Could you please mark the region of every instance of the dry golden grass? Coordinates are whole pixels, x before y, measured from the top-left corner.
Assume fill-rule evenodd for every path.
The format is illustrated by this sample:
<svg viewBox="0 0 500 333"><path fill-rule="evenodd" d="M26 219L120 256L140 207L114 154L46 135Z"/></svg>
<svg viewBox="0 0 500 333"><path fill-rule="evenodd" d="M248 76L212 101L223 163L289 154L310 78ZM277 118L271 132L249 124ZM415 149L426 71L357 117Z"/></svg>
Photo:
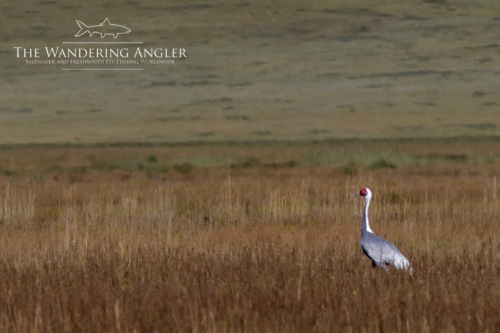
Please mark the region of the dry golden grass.
<svg viewBox="0 0 500 333"><path fill-rule="evenodd" d="M185 174L172 171L161 177L148 177L135 171L126 177L116 171L91 170L77 182L71 177L56 177L57 171L46 173L43 182L25 171L0 178L0 291L0 330L15 332L83 331L148 332L321 332L330 331L363 332L456 332L499 331L500 281L498 277L500 260L500 232L497 182L498 172L494 165L456 165L412 166L372 171L362 169L357 176L348 176L338 167L258 168L241 169L219 168L197 169ZM363 187L369 187L374 191L371 219L374 231L395 243L414 265L414 276L392 270L388 273L373 269L359 246L361 201L346 198ZM2 152L20 171L29 166L17 150ZM56 154L48 148L43 154Z"/></svg>

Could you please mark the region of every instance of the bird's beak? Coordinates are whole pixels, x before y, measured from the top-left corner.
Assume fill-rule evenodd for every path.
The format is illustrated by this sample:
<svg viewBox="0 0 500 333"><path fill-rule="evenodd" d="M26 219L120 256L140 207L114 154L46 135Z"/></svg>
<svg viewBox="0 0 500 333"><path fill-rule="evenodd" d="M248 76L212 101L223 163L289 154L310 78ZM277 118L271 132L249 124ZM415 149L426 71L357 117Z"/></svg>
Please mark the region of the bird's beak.
<svg viewBox="0 0 500 333"><path fill-rule="evenodd" d="M351 198L355 197L359 197L361 195L358 193L354 193L356 194L353 194L349 197Z"/></svg>

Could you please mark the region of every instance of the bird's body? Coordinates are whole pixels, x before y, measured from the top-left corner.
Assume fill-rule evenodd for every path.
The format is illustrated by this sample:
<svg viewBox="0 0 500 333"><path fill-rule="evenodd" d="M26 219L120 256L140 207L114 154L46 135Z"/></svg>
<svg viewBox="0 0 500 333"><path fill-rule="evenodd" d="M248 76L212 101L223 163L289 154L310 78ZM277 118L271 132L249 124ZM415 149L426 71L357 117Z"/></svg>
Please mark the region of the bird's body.
<svg viewBox="0 0 500 333"><path fill-rule="evenodd" d="M369 225L368 211L372 194L369 189L362 189L359 195L365 197L366 202L363 214L361 238L361 244L363 251L372 261L373 267L380 267L387 271L386 265L393 265L396 269L400 269L408 271L413 275L413 270L410 263L406 257L398 250L394 244L374 234Z"/></svg>
<svg viewBox="0 0 500 333"><path fill-rule="evenodd" d="M410 270L412 271L410 263L392 243L368 231L362 231L361 244L363 251L372 261L374 267L379 266L386 270L385 265L392 265L398 269Z"/></svg>

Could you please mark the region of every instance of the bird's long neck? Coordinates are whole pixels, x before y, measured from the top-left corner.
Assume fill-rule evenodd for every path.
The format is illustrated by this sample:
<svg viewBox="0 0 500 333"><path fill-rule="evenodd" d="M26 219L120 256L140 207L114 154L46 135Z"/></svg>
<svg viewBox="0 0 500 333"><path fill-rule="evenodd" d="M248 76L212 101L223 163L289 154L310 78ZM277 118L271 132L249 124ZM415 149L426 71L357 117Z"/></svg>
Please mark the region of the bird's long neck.
<svg viewBox="0 0 500 333"><path fill-rule="evenodd" d="M373 232L370 227L369 223L368 212L371 199L372 198L368 197L366 198L366 202L363 213L362 227L362 231L366 231L372 233L374 233Z"/></svg>

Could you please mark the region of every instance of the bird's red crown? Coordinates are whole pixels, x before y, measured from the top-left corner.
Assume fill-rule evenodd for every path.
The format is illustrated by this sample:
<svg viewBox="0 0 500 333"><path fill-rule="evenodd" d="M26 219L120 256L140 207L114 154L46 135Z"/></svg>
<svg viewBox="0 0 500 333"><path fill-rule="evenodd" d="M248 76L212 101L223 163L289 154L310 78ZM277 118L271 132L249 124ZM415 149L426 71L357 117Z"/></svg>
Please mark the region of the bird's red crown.
<svg viewBox="0 0 500 333"><path fill-rule="evenodd" d="M368 192L366 188L363 188L360 192L360 196L367 196Z"/></svg>

